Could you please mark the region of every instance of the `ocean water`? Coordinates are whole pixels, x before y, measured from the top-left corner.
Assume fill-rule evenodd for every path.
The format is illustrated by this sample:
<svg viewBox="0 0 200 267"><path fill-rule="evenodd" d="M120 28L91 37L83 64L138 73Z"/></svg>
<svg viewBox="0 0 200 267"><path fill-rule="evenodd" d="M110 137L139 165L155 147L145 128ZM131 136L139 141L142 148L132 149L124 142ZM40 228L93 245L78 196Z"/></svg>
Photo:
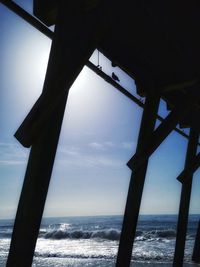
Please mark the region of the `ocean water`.
<svg viewBox="0 0 200 267"><path fill-rule="evenodd" d="M81 267L95 267L99 266L104 267L114 267L117 253L122 222L122 216L99 216L97 217L77 217L55 218L47 218L43 219L36 247L33 267L62 267L66 266ZM173 259L173 255L175 243L177 216L171 215L164 215L160 216L150 215L142 215L139 219L132 257L132 266L170 266ZM12 231L13 221L9 220L2 220L0 223L0 267L4 267L6 262ZM189 221L186 246L185 257L186 266L199 266L191 263L191 258L198 221L200 216L196 215L191 215Z"/></svg>

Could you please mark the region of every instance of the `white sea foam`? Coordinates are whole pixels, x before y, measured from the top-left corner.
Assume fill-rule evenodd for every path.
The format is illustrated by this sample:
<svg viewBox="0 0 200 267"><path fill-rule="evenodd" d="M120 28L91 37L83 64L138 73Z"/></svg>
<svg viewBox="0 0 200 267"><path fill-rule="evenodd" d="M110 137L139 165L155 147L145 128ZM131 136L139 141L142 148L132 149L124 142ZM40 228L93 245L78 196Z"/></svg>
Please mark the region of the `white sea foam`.
<svg viewBox="0 0 200 267"><path fill-rule="evenodd" d="M71 267L102 266L109 267L114 265L118 249L122 221L122 217L118 216L106 217L87 217L65 218L52 218L43 220L35 252L34 263L36 267L52 267L73 266ZM177 218L174 216L142 216L139 222L134 245L132 258L134 262L140 263L143 262L147 264L155 262L162 264L167 262L170 263L173 259L173 254L175 245L176 229L176 222ZM8 252L12 230L12 222L0 222L0 266L1 267L1 262L5 262ZM190 220L185 253L185 261L190 262L198 218L198 215Z"/></svg>

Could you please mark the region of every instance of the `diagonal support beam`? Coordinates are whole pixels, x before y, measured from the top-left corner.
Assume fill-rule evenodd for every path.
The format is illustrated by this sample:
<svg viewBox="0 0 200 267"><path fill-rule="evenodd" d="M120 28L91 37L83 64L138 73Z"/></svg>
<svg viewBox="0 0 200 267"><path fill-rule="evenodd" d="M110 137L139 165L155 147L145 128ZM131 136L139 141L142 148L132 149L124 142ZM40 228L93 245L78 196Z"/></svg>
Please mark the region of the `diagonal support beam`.
<svg viewBox="0 0 200 267"><path fill-rule="evenodd" d="M173 130L178 123L183 119L186 114L196 106L199 99L198 92L196 89L195 93L197 96L193 95L189 95L184 98L169 114L158 127L152 134L150 138L148 143L142 151L138 152L137 151L127 164L129 168L133 170L133 171L140 167L144 161L148 159L159 146L165 139Z"/></svg>
<svg viewBox="0 0 200 267"><path fill-rule="evenodd" d="M179 213L177 227L176 243L173 263L173 267L182 267L183 265L184 254L186 238L188 221L191 193L192 187L193 173L188 173L187 177L182 181L182 187L180 203L179 209ZM198 147L199 131L194 128L196 127L192 127L190 130L189 142L188 143L186 158L185 163L185 169L190 168L191 165L196 155L197 147Z"/></svg>
<svg viewBox="0 0 200 267"><path fill-rule="evenodd" d="M200 153L198 153L194 159L193 160L193 161L190 166L186 167L180 174L177 178L177 180L179 180L182 184L186 179L187 181L187 178L188 176L193 174L200 166Z"/></svg>
<svg viewBox="0 0 200 267"><path fill-rule="evenodd" d="M117 258L116 267L129 267L131 259L133 244L135 237L136 230L139 212L142 196L145 179L148 164L148 160L142 164L142 167L133 174L133 172L131 176L128 193L123 222L119 246L118 254ZM159 102L159 97L150 95L146 97L146 99L143 114L139 136L138 140L137 149L136 151L139 152L144 149L149 140L150 136L154 129L156 120L156 115L158 110Z"/></svg>
<svg viewBox="0 0 200 267"><path fill-rule="evenodd" d="M58 94L63 91L65 91L59 105L51 115L50 120L46 121L44 126L41 132L37 133L37 137L33 141L23 186L16 215L11 243L6 267L31 267L35 248L45 203L49 185L60 132L67 98L69 89L74 80L95 48L99 32L102 30L102 21L98 20L100 15L105 14L103 4L101 9L91 13L93 24L91 24L91 17L82 12L81 14L77 11L73 9L71 20L65 15L66 1L62 0L60 2L60 9L56 25L55 33L51 48L47 71L44 84L43 93L49 96ZM35 114L35 120L39 119L40 113L38 110Z"/></svg>
<svg viewBox="0 0 200 267"><path fill-rule="evenodd" d="M77 24L72 15L70 16L66 16L68 20L68 24L65 31L70 33L71 39L69 39L68 37L68 44L66 41L66 47L73 46L72 41L73 39L74 45L74 50L76 54L76 59L74 59L74 54L72 55L67 51L63 54L68 60L66 61L65 72L64 71L64 65L62 73L63 77L61 75L57 70L57 75L58 79L64 79L65 75L67 89L69 89L86 63L94 50L97 46L98 42L109 28L109 24L111 19L111 7L113 2L112 0L106 5L106 1L104 0L99 5L93 12L89 11L81 10L82 6L77 2L72 2L70 5L70 9L74 4L74 9L78 9L76 16L78 22L80 21L84 13L88 21L94 21L92 25L85 25L84 22L81 26ZM58 108L63 99L68 92L68 90L65 89L61 90L56 90L52 91L48 90L43 90L43 92L19 128L15 134L15 136L22 145L26 147L30 147L34 143L40 132L44 127L46 123L51 117L56 108ZM82 52L84 48L91 52L89 52L86 56L82 57ZM73 77L68 78L70 73L72 68L72 71L76 65L76 70L73 74ZM51 87L56 83L49 78L49 87ZM82 40L88 40L84 47L82 45ZM79 27L82 31L77 38L77 32L80 32ZM90 38L94 38L94 42L89 41ZM87 28L83 30L84 25ZM60 37L63 38L64 34ZM81 48L79 47L81 42ZM66 6L68 3L66 1ZM93 45L95 41L95 46ZM92 46L93 51L91 49Z"/></svg>

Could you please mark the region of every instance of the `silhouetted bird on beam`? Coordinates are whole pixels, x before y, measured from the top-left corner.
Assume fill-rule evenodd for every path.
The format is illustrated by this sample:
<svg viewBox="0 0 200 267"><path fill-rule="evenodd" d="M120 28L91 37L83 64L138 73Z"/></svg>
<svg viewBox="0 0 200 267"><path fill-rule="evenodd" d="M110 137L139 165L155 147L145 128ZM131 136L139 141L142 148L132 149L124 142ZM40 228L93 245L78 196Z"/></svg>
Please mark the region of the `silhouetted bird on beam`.
<svg viewBox="0 0 200 267"><path fill-rule="evenodd" d="M112 79L116 81L120 82L120 80L117 75L113 72L112 73Z"/></svg>

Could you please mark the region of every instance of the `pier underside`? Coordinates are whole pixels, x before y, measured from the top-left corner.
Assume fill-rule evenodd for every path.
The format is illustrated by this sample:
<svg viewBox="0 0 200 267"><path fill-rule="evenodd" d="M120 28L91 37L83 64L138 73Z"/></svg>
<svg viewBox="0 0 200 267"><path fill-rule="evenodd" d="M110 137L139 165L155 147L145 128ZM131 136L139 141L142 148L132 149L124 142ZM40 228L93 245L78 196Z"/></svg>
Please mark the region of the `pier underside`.
<svg viewBox="0 0 200 267"><path fill-rule="evenodd" d="M124 94L144 108L136 152L127 164L132 172L127 198L121 235L116 263L116 267L129 267L131 259L142 195L149 158L166 138L177 126L190 129L189 137L178 129L176 130L188 139L188 145L183 172L177 178L181 183L182 188L177 229L176 243L173 266L178 267L183 266L185 244L193 175L200 165L200 157L197 150L199 144L200 86L200 38L199 34L200 24L200 2L193 0L189 2L149 0L136 1L130 0L121 1L117 0L78 0L74 1L34 0L34 15L37 20L23 11L11 1L1 0L4 4L52 39L52 45L42 94L37 101L17 131L15 136L24 147L32 147L16 216L10 251L6 267L31 267L50 180L69 90L85 64ZM135 80L138 95L146 98L144 105L132 96L122 87L88 61L95 47L112 61L113 66L118 66L127 73ZM160 98L164 100L170 112L165 119L161 119L161 123L155 130L155 125ZM200 231L198 228L193 256L193 261L200 262ZM50 32L47 26L55 25L55 32Z"/></svg>

